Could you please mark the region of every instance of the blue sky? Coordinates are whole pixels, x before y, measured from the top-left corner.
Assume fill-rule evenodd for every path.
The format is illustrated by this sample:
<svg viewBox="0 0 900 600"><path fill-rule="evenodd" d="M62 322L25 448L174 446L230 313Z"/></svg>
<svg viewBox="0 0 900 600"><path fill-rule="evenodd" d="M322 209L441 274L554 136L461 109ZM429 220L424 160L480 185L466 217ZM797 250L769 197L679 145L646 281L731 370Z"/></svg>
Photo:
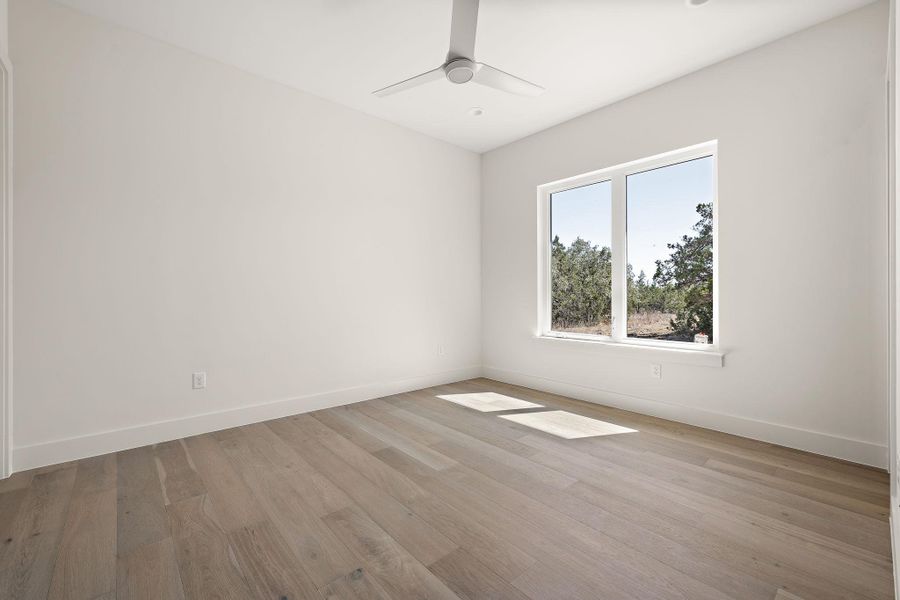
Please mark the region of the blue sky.
<svg viewBox="0 0 900 600"><path fill-rule="evenodd" d="M680 240L682 236L692 232L691 228L699 219L695 209L697 204L711 202L713 196L712 158L702 158L632 175L627 178L627 192L628 262L632 265L636 276L642 269L650 280L656 270L655 261L670 256L666 245ZM600 246L611 246L611 183L607 181L552 194L552 236L558 235L562 243L568 245L578 236Z"/></svg>

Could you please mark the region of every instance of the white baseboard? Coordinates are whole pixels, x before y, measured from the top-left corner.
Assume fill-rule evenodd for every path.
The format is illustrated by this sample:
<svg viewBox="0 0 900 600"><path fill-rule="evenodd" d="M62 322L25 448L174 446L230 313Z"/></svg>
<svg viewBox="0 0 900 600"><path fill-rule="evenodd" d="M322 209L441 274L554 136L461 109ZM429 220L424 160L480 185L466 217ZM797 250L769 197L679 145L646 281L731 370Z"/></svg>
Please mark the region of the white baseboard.
<svg viewBox="0 0 900 600"><path fill-rule="evenodd" d="M125 428L47 442L13 449L13 471L20 471L147 445L287 416L348 404L438 385L479 377L482 371L478 365L469 367L387 382L381 382L235 408L217 412L194 415L178 419L144 424Z"/></svg>
<svg viewBox="0 0 900 600"><path fill-rule="evenodd" d="M500 381L596 403L754 439L880 468L887 468L887 447L879 444L798 428L680 405L671 404L579 385L494 367L486 366L482 369L484 377Z"/></svg>

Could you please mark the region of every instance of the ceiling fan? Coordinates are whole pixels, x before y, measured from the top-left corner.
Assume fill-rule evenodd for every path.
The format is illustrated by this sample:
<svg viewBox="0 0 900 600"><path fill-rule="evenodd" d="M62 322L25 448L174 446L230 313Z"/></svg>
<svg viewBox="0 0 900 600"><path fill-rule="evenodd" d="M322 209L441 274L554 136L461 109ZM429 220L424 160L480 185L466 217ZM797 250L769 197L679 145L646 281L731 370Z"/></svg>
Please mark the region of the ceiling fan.
<svg viewBox="0 0 900 600"><path fill-rule="evenodd" d="M452 0L452 9L450 46L445 63L434 69L373 92L375 96L383 97L407 90L444 77L454 84L464 84L471 81L489 87L515 94L527 96L536 96L544 92L544 88L486 64L474 61L474 54L479 0Z"/></svg>

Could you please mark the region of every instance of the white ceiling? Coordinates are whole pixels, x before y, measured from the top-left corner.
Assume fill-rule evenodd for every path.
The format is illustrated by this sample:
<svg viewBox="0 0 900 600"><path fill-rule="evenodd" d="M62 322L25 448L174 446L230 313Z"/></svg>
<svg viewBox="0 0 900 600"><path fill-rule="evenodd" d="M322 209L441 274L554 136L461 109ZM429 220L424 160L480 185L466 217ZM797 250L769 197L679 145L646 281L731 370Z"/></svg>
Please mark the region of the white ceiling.
<svg viewBox="0 0 900 600"><path fill-rule="evenodd" d="M197 53L478 152L486 151L866 4L872 0L713 0L700 7L687 7L685 0L481 0L476 48L476 59L540 84L548 91L538 98L517 97L472 84L458 86L442 80L387 98L374 97L372 91L442 64L448 48L451 0L58 0L70 6ZM469 114L471 107L482 107L485 114L476 117Z"/></svg>

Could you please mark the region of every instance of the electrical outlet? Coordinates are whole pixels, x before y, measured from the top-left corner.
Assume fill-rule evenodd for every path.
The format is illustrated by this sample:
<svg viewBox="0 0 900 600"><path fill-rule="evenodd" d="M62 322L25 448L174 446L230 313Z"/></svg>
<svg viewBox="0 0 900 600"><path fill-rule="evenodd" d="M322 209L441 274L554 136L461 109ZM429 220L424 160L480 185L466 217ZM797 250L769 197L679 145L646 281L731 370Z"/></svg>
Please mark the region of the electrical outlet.
<svg viewBox="0 0 900 600"><path fill-rule="evenodd" d="M192 389L205 389L207 386L207 376L206 372L194 372L192 375Z"/></svg>
<svg viewBox="0 0 900 600"><path fill-rule="evenodd" d="M661 379L661 364L650 364L650 377L657 379Z"/></svg>

